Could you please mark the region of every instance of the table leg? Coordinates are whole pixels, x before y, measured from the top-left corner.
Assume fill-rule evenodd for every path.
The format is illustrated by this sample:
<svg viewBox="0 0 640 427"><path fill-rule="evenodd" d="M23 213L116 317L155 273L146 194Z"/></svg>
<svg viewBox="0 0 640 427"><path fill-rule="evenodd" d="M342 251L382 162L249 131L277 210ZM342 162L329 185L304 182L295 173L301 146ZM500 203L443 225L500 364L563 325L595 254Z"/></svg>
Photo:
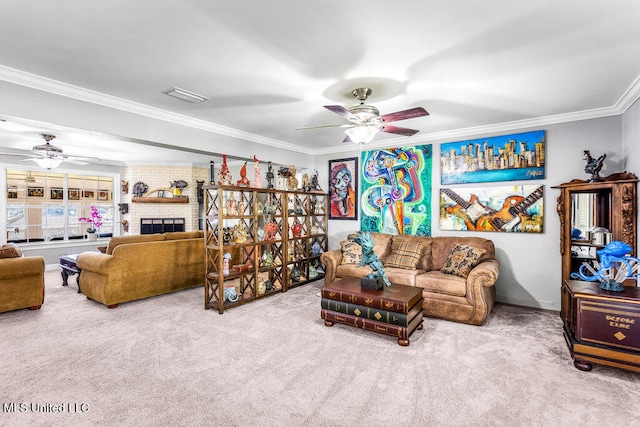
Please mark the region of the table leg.
<svg viewBox="0 0 640 427"><path fill-rule="evenodd" d="M62 286L68 286L68 279L69 275L67 271L64 269L62 269L61 273L63 284L62 282Z"/></svg>
<svg viewBox="0 0 640 427"><path fill-rule="evenodd" d="M81 293L80 280L80 272L78 272L77 275L76 281L78 289L77 293Z"/></svg>

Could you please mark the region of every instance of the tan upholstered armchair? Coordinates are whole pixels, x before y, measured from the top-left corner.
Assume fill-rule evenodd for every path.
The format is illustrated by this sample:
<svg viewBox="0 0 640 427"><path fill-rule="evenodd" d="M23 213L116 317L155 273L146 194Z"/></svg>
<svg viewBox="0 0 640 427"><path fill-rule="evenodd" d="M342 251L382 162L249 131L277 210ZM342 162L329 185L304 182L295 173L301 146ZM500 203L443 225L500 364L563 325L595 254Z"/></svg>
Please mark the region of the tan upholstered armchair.
<svg viewBox="0 0 640 427"><path fill-rule="evenodd" d="M6 258L0 259L0 312L3 312L20 309L27 308L34 310L40 309L44 301L44 277L45 265L44 258L39 256L29 257Z"/></svg>

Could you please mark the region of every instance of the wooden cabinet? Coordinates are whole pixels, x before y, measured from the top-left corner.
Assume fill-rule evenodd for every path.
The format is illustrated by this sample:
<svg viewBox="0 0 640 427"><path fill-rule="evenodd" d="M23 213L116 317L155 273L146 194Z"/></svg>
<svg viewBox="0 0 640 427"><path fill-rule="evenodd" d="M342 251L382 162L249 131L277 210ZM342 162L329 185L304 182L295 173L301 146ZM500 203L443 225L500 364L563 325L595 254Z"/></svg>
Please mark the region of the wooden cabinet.
<svg viewBox="0 0 640 427"><path fill-rule="evenodd" d="M562 282L572 279L571 274L577 272L583 262L592 262L597 259L597 250L603 247L609 241L623 241L633 248L632 256L636 256L637 238L636 232L637 214L637 177L633 174L624 172L605 177L602 181L592 182L576 180L554 187L560 189L561 193L557 200L557 209L560 219L560 251L562 258ZM598 236L597 229L601 230L606 229L607 233Z"/></svg>
<svg viewBox="0 0 640 427"><path fill-rule="evenodd" d="M561 314L564 324L564 335L576 368L587 371L592 370L592 363L618 367L640 373L640 287L625 287L625 292L617 292L602 290L597 283L578 281L565 281L562 288L562 305Z"/></svg>
<svg viewBox="0 0 640 427"><path fill-rule="evenodd" d="M323 267L319 264L320 253L327 251L327 197L325 193L306 193L293 191L217 185L203 187L205 199L205 309L216 309L221 313L228 308L274 294L323 277Z"/></svg>
<svg viewBox="0 0 640 427"><path fill-rule="evenodd" d="M636 287L635 278L624 281L625 289L622 293L600 289L600 282L578 281L574 275L584 263L592 264L597 271L598 251L611 241L621 241L627 243L633 250L631 255L635 257L637 250L637 176L624 172L612 175L596 182L576 180L557 186L562 192L557 200L557 209L560 219L560 251L562 259L561 310L560 314L564 324L564 336L577 369L590 371L593 363L612 366L640 372L640 288Z"/></svg>

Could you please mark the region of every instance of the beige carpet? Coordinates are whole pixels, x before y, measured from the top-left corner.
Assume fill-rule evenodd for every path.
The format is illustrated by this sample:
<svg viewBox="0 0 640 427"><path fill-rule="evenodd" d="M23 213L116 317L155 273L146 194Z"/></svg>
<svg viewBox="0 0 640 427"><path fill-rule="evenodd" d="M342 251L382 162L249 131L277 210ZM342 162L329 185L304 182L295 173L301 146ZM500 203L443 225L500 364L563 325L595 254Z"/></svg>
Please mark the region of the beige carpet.
<svg viewBox="0 0 640 427"><path fill-rule="evenodd" d="M45 303L40 311L22 310L0 314L2 365L0 426L41 425L64 426L116 425L333 426L361 425L482 426L493 425L570 426L634 425L640 418L640 374L600 366L588 373L575 369L562 338L559 314L498 304L484 328L426 318L424 329L413 334L410 347L400 347L393 338L344 326L325 327L320 317L319 281L223 313L203 310L203 289L199 288L125 304L112 311L76 293L75 278L63 289L58 271L47 272ZM65 412L45 412L61 405Z"/></svg>

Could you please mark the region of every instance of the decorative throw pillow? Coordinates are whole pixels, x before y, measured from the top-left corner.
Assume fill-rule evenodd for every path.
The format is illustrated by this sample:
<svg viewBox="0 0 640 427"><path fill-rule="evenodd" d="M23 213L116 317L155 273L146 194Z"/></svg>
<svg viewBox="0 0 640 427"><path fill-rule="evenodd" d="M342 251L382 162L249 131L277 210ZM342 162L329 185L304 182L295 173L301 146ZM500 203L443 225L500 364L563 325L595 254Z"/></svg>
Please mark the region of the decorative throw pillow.
<svg viewBox="0 0 640 427"><path fill-rule="evenodd" d="M385 263L385 267L393 267L407 269L415 269L425 248L423 244L415 242L406 241L392 242L392 251Z"/></svg>
<svg viewBox="0 0 640 427"><path fill-rule="evenodd" d="M342 257L341 264L360 264L360 262L363 258L362 251L362 247L357 243L352 240L341 241Z"/></svg>
<svg viewBox="0 0 640 427"><path fill-rule="evenodd" d="M14 244L9 243L1 246L0 247L0 259L7 258L18 258L23 256L22 252L20 248Z"/></svg>
<svg viewBox="0 0 640 427"><path fill-rule="evenodd" d="M465 278L467 278L473 268L478 264L481 257L487 250L475 248L467 245L457 244L452 247L452 248L445 264L441 270L443 273L452 274Z"/></svg>

